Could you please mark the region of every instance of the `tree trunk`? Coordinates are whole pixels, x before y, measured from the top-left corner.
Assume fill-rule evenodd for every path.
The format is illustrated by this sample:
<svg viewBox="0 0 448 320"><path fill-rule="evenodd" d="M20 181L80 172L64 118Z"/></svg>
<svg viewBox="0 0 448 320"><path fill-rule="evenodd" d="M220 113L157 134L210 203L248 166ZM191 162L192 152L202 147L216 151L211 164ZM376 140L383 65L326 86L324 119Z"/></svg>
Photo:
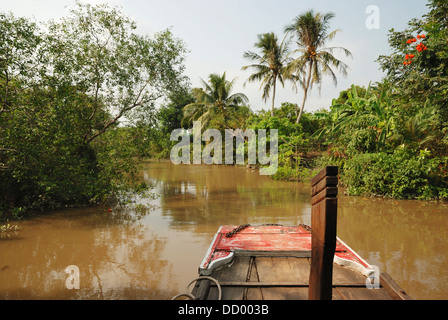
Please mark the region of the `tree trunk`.
<svg viewBox="0 0 448 320"><path fill-rule="evenodd" d="M307 81L304 87L304 95L301 108L299 114L297 118L296 123L299 123L303 113L309 87L311 78L312 66L313 66L313 62L311 59L309 67L309 71Z"/></svg>
<svg viewBox="0 0 448 320"><path fill-rule="evenodd" d="M274 103L276 91L276 81L277 77L276 76L274 77L273 90L272 102L271 109L271 117L274 117Z"/></svg>

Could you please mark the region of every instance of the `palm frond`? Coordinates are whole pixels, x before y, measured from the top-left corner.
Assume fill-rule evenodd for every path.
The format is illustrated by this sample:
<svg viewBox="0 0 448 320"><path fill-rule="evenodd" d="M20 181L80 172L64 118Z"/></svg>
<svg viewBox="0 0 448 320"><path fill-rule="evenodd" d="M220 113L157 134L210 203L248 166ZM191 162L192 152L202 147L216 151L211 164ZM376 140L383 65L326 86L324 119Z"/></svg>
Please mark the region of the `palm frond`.
<svg viewBox="0 0 448 320"><path fill-rule="evenodd" d="M308 10L295 18L291 24L285 27L285 32L289 38L293 35L295 40L296 48L290 52L290 56L295 56L294 60L287 64L286 71L288 75L302 75L303 79L301 84L304 90L304 96L300 113L297 119L299 121L304 108L309 90L316 84L321 91L321 83L323 75L329 75L332 79L334 84L337 85L337 78L333 68L346 75L348 67L345 63L335 58L332 54L334 50L342 50L346 56L351 56L351 52L345 48L339 47L332 47L326 48L325 44L334 38L340 30L336 30L330 31L330 22L336 15L331 12L325 14L312 10Z"/></svg>
<svg viewBox="0 0 448 320"><path fill-rule="evenodd" d="M241 68L244 70L251 68L257 71L245 81L253 82L257 81L261 82L260 89L264 91L262 96L265 101L270 95L270 91L276 88L275 82L279 80L284 87L284 79L288 79L290 77L285 72L286 68L285 67L291 59L288 56L289 49L288 45L290 41L285 37L280 44L278 38L273 32L269 33L259 34L257 37L258 41L253 45L259 50L260 54L250 51L246 51L243 57L252 61L257 61L257 64L248 65ZM273 100L271 108L271 114L273 115L274 102ZM275 92L273 94L275 97Z"/></svg>

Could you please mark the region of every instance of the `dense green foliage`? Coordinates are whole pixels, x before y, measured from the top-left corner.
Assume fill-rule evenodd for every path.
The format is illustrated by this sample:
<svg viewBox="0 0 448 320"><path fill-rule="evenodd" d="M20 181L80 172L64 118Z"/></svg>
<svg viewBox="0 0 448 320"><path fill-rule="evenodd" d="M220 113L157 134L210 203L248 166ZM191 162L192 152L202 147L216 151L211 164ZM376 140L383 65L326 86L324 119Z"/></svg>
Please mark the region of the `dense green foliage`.
<svg viewBox="0 0 448 320"><path fill-rule="evenodd" d="M200 120L204 129L278 129L279 167L273 178L284 180L306 180L324 165L338 165L341 169L341 181L348 194L423 199L448 199L448 45L447 7L444 1L430 0L428 13L420 19L411 20L405 31L390 30L389 42L393 54L379 57L378 63L386 75L382 80L366 88L355 85L341 92L328 107L313 113L302 111L313 82L317 86L325 73L336 79L333 69L346 72L346 65L330 54L334 48L324 49L323 44L335 36L336 31L329 32L329 22L334 16L309 11L299 16L286 30L292 34L297 48L290 51L287 42L280 43L273 33L260 34L255 46L259 53L248 51L243 55L255 64L244 67L255 70L248 81L261 81L264 99L272 95L271 111L252 111L245 93L233 93L234 81L226 79L226 74L210 74L200 88L191 88L183 73L184 44L167 30L150 37L135 33L136 24L119 11L105 5L95 6L78 4L68 17L42 25L8 14L0 13L0 218L18 217L30 210L45 210L67 206L79 206L103 201L117 190L132 185L139 158L146 157L168 158L175 141L170 141L170 133L177 128L190 129L192 121ZM290 79L295 87L304 89L302 105L285 102L275 107L275 88L278 80L282 85ZM349 50L339 48L349 57Z"/></svg>
<svg viewBox="0 0 448 320"><path fill-rule="evenodd" d="M135 24L116 9L103 6L78 5L70 14L59 22L51 22L45 25L39 25L22 18L16 18L11 14L0 14L0 102L0 214L1 218L16 217L29 210L45 210L66 206L76 206L104 201L110 193L125 185L136 171L135 157L141 144L134 143L155 116L154 105L157 99L177 90L182 83L184 45L167 30L151 37L134 34ZM127 121L127 129L122 126Z"/></svg>
<svg viewBox="0 0 448 320"><path fill-rule="evenodd" d="M408 29L402 32L390 31L389 42L393 52L390 56L380 56L378 61L386 76L380 82L366 88L354 85L341 93L333 102L329 110L321 110L312 114L306 113L299 126L293 128L292 109L286 112L287 103L274 112L279 118L270 117L265 113L258 116L255 127L277 127L279 131L280 168L274 178L283 179L304 179L314 173L309 168L318 168L328 164L341 166L341 181L348 194L423 199L448 199L448 146L447 67L448 47L446 43L448 28L446 21L446 5L444 1L432 0L428 5L430 11L420 19L410 20ZM315 22L308 13L311 23L304 22L299 26L304 30ZM297 18L296 24L305 19L306 14ZM320 151L320 155L316 155L314 151Z"/></svg>
<svg viewBox="0 0 448 320"><path fill-rule="evenodd" d="M234 127L235 122L239 122L238 115L247 108L243 107L248 103L248 99L246 95L242 93L232 93L235 80L230 81L226 79L225 71L222 75L214 74L210 74L208 83L202 80L203 88L196 88L191 91L195 98L195 102L189 104L184 107L184 116L181 123L191 123L194 121L200 121L203 127L209 127L221 130L228 128Z"/></svg>

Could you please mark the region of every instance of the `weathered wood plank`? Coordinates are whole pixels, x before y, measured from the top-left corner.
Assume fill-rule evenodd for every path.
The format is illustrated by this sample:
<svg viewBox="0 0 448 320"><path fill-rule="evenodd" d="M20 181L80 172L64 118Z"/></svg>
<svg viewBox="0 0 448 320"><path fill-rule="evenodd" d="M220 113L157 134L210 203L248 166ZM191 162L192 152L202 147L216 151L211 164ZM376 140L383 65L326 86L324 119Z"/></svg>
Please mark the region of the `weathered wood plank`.
<svg viewBox="0 0 448 320"><path fill-rule="evenodd" d="M380 284L387 292L393 299L402 300L413 300L387 273L381 273L380 276Z"/></svg>
<svg viewBox="0 0 448 320"><path fill-rule="evenodd" d="M234 257L234 260L230 267L225 266L213 272L211 276L219 281L246 281L247 276L250 264L250 257ZM222 289L222 300L243 300L244 289L243 287L227 287ZM216 287L212 286L209 293L208 300L216 300L218 296L218 291Z"/></svg>
<svg viewBox="0 0 448 320"><path fill-rule="evenodd" d="M299 282L308 283L309 279L310 262L310 258L297 258L295 259L288 259L288 262L290 266L291 272L295 275L289 280Z"/></svg>
<svg viewBox="0 0 448 320"><path fill-rule="evenodd" d="M309 284L307 280L310 268L310 258L282 257L236 257L231 267L224 267L214 271L212 276L218 280L222 288L224 300L261 300L265 299L272 300L300 300L308 298ZM386 274L381 274L381 289L368 289L365 285L366 277L358 272L347 267L334 265L332 289L332 299L337 300L380 300L403 299L395 294L391 294L385 288L391 283L396 288L400 287ZM207 283L208 288L204 290L209 292L207 299L217 299L217 291L215 283L208 281L200 281L200 287ZM397 293L403 294L400 288Z"/></svg>
<svg viewBox="0 0 448 320"><path fill-rule="evenodd" d="M275 251L271 251L251 250L235 250L234 252L235 256L245 256L254 257L252 256L261 257L288 257L303 258L307 258L311 257L311 252L309 251L299 251L301 250L293 251L285 251L281 250Z"/></svg>
<svg viewBox="0 0 448 320"><path fill-rule="evenodd" d="M243 297L244 300L264 300L263 296L262 291L260 287L250 287L250 284L245 290ZM256 259L255 257L251 257L250 267L248 272L247 281L243 283L251 284L255 284L259 283L258 271L257 268Z"/></svg>
<svg viewBox="0 0 448 320"><path fill-rule="evenodd" d="M210 280L203 279L205 280L198 280L195 285L195 286L192 291L192 295L197 298L196 299L200 300L204 300L208 299L209 292L210 288Z"/></svg>
<svg viewBox="0 0 448 320"><path fill-rule="evenodd" d="M263 288L262 290L264 299L267 300L306 300L308 296L308 288L304 287L286 288L273 287L269 288Z"/></svg>
<svg viewBox="0 0 448 320"><path fill-rule="evenodd" d="M333 299L336 300L391 300L391 298L384 289L369 289L365 287L335 287L333 291Z"/></svg>
<svg viewBox="0 0 448 320"><path fill-rule="evenodd" d="M323 190L328 187L336 187L338 183L338 177L336 176L328 176L326 177L325 177L314 186L312 188L312 196L314 196L316 195Z"/></svg>
<svg viewBox="0 0 448 320"><path fill-rule="evenodd" d="M329 187L324 189L316 195L312 197L311 202L312 206L316 205L318 203L326 198L332 198L337 196L338 192L338 188L336 187Z"/></svg>
<svg viewBox="0 0 448 320"><path fill-rule="evenodd" d="M333 264L333 287L335 284L342 283L351 283L356 286L360 285L365 287L366 281L366 277L359 272L353 270L348 267L341 266L336 264Z"/></svg>
<svg viewBox="0 0 448 320"><path fill-rule="evenodd" d="M231 286L240 287L254 288L263 287L308 287L309 285L307 281L302 283L298 282L265 282L249 281L247 282L219 282L220 286L225 287ZM343 283L335 283L332 285L335 289L336 287L355 288L366 288L365 284ZM211 281L210 286L216 286L216 284Z"/></svg>
<svg viewBox="0 0 448 320"><path fill-rule="evenodd" d="M257 257L256 259L259 278L261 283L272 282L282 283L291 282L301 282L306 283L309 272L309 263L307 258L286 258L274 257L270 258L266 257ZM261 291L264 298L270 300L307 299L308 291L307 287L273 287L262 287Z"/></svg>
<svg viewBox="0 0 448 320"><path fill-rule="evenodd" d="M317 204L312 206L311 220L312 228L312 252L310 273L309 284L309 300L331 300L332 294L333 261L336 245L337 204L337 198L326 198Z"/></svg>
<svg viewBox="0 0 448 320"><path fill-rule="evenodd" d="M338 174L338 167L336 166L327 166L319 172L316 176L312 178L311 182L311 186L313 186L315 185L325 177L328 176L337 176Z"/></svg>

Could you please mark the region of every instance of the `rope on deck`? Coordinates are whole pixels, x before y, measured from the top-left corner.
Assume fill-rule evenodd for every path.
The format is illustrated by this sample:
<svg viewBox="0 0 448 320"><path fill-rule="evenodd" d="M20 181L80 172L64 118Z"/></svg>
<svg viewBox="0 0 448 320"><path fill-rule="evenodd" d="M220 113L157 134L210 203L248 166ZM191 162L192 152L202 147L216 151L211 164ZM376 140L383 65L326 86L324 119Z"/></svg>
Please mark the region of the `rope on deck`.
<svg viewBox="0 0 448 320"><path fill-rule="evenodd" d="M250 226L250 224L244 224L242 225L241 225L235 228L231 231L226 233L225 237L226 236L228 238L232 237L234 235L244 229Z"/></svg>
<svg viewBox="0 0 448 320"><path fill-rule="evenodd" d="M175 300L181 297L186 297L192 300L197 300L197 298L191 293L189 293L190 289L189 289L192 284L200 280L209 280L215 283L217 287L218 291L218 300L221 300L222 296L222 290L221 286L217 280L211 277L207 276L201 276L192 280L186 288L186 292L184 293L180 293L176 295L171 300Z"/></svg>

